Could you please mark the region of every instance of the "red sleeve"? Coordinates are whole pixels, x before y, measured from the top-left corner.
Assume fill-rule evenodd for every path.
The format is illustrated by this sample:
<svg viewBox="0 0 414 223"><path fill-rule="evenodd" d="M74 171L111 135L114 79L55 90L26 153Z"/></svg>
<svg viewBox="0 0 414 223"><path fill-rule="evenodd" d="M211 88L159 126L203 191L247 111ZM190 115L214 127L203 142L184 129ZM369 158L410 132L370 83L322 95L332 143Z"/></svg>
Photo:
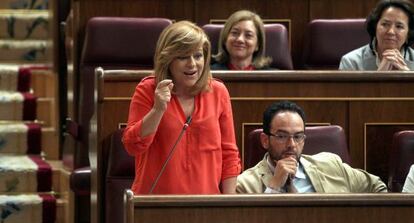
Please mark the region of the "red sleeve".
<svg viewBox="0 0 414 223"><path fill-rule="evenodd" d="M146 114L150 111L153 105L154 101L155 81L153 77L147 77L142 80L137 86L136 88L130 104L127 127L124 132L122 141L128 153L133 156L142 153L146 151L152 143L155 135L154 133L142 138L140 135L141 130L142 120Z"/></svg>
<svg viewBox="0 0 414 223"><path fill-rule="evenodd" d="M220 88L221 100L220 102L223 109L221 114L219 118L220 128L222 139L221 145L222 147L223 167L222 168L222 180L232 177L239 176L241 169L239 151L236 144L234 128L233 116L230 98L229 94L225 86L221 83L219 83Z"/></svg>

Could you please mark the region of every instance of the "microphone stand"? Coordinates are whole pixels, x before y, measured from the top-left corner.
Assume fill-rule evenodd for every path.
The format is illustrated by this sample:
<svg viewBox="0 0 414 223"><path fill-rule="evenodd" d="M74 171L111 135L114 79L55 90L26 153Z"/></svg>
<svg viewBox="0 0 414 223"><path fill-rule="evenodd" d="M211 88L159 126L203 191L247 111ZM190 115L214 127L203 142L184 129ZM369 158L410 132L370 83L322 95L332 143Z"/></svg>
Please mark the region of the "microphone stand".
<svg viewBox="0 0 414 223"><path fill-rule="evenodd" d="M190 122L191 124L192 116L189 116L186 121L178 137L168 155L166 160L163 165L157 177L153 183L149 192L149 194L152 194L153 191L165 169L174 152L176 148L176 146L181 139L185 131L189 126Z"/></svg>

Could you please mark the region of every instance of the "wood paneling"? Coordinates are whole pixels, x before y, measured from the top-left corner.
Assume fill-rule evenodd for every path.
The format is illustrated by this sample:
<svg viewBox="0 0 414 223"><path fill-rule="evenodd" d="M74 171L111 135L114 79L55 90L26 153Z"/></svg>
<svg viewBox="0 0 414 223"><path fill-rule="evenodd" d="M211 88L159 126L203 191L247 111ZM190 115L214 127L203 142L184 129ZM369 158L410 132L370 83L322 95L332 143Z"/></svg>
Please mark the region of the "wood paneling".
<svg viewBox="0 0 414 223"><path fill-rule="evenodd" d="M414 109L414 72L382 73L374 72L304 71L258 71L256 72L216 72L212 74L224 82L229 91L233 108L234 123L238 147L242 150L243 136L243 128L250 123L262 123L262 111L271 103L279 100L286 99L296 102L306 111L308 123L334 124L342 126L347 134L352 166L362 168L381 176L385 182L388 171L388 151L394 131L414 127L414 118L411 113ZM208 222L226 219L226 222L256 222L267 222L279 212L287 222L323 222L386 222L413 217L412 207L413 203L400 204L406 194L394 200L392 196L375 199L356 197L351 196L339 199L334 197L312 197L312 199L319 199L319 203L307 197L297 198L289 197L293 203L271 203L283 200L283 197L267 197L267 201L250 201L240 206L245 201L241 201L235 206L225 206L230 203L217 201L213 204L202 203L208 197L198 201L204 206L183 208L183 204L173 207L168 206L167 202L172 200L163 200L158 207L142 205L148 200L138 204L143 207L134 210L139 216L139 222L195 222ZM122 123L126 123L130 100L137 83L144 77L152 73L149 71L125 71L107 71L100 86L98 118L98 145ZM240 217L240 213L244 213L253 218ZM242 200L250 200L248 196ZM265 202L272 200L270 204ZM219 204L220 208L214 206Z"/></svg>
<svg viewBox="0 0 414 223"><path fill-rule="evenodd" d="M160 223L215 222L238 223L265 222L301 222L314 223L327 222L346 223L350 222L357 223L372 223L404 222L414 217L414 196L399 194L344 194L340 195L330 194L279 194L277 195L257 195L203 196L199 195L191 196L137 196L127 198L127 209L128 223L150 223L155 222Z"/></svg>
<svg viewBox="0 0 414 223"><path fill-rule="evenodd" d="M380 125L384 123L391 123L389 126L414 125L414 118L411 113L414 109L414 73L396 73L392 75L388 73L366 72L303 71L259 71L254 73L244 72L215 72L214 76L224 82L229 91L233 108L234 123L238 148L243 149L243 125L250 123L261 123L263 110L271 103L280 100L290 100L298 103L306 111L308 123L318 123L339 125L343 127L348 138L348 145L353 166L372 171L384 178L387 174L387 166L383 164L378 168L374 165L379 162L384 163L388 158L383 155L388 154L387 147L391 142L391 133ZM99 139L105 138L118 127L119 123L125 123L127 118L130 99L139 80L143 77L151 73L151 71L108 71L105 80L102 103L100 135ZM380 141L372 140L379 135L389 135ZM371 127L368 132L366 125Z"/></svg>
<svg viewBox="0 0 414 223"><path fill-rule="evenodd" d="M347 133L347 102L335 101L321 101L317 99L302 100L293 98L290 99L295 102L305 110L307 117L307 122L316 123L328 123L342 126ZM261 99L255 99L255 98L243 100L232 99L232 105L234 117L236 139L240 150L243 148L243 124L250 123L262 123L263 111L272 103L278 101L283 98L271 97L265 97ZM243 150L240 154L244 154Z"/></svg>
<svg viewBox="0 0 414 223"><path fill-rule="evenodd" d="M120 124L127 122L130 102L130 98L105 98L101 108L102 110L100 122L101 130L100 135L100 139L104 139L114 132L114 130L118 129Z"/></svg>
<svg viewBox="0 0 414 223"><path fill-rule="evenodd" d="M309 3L309 21L315 19L322 19L345 18L366 18L370 12L375 6L378 0L366 0L362 1L358 0L310 0Z"/></svg>
<svg viewBox="0 0 414 223"><path fill-rule="evenodd" d="M384 168L388 166L388 146L391 145L392 136L394 132L388 130L391 128L398 129L402 125L414 125L414 117L412 114L414 107L413 98L405 100L404 98L396 98L388 100L381 100L375 97L375 100L359 101L355 101L350 104L349 115L350 132L349 137L349 146L351 150L352 163L371 172L371 171L382 177L385 180L388 174L388 170ZM385 128L379 126L389 123L389 127ZM379 134L382 138L377 141L375 139ZM399 88L397 84L395 88Z"/></svg>
<svg viewBox="0 0 414 223"><path fill-rule="evenodd" d="M384 182L388 182L388 173L390 158L390 154L392 147L392 138L394 134L399 131L408 130L414 130L414 124L405 124L402 122L398 123L370 123L366 124L365 131L365 138L366 164L366 168L369 172L374 174L380 177Z"/></svg>

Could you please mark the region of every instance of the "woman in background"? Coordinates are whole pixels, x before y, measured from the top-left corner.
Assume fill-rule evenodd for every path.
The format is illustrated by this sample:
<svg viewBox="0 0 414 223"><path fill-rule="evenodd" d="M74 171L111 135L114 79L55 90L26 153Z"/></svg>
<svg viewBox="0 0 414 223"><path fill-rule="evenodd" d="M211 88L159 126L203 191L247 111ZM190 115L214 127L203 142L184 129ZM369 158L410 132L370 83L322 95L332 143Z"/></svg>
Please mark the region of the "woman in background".
<svg viewBox="0 0 414 223"><path fill-rule="evenodd" d="M265 35L263 22L257 14L247 10L242 10L234 13L228 18L220 34L218 46L218 54L213 56L215 62L210 69L214 70L252 70L267 69L271 62L271 58L265 56Z"/></svg>
<svg viewBox="0 0 414 223"><path fill-rule="evenodd" d="M132 188L135 194L204 194L235 193L236 178L241 169L238 149L236 145L231 105L228 92L224 84L212 78L209 67L210 59L210 43L202 29L187 21L182 21L170 25L162 32L158 40L154 60L155 64L154 75L144 78L137 86L130 105L128 124L123 136L123 142L128 153L135 156L135 177ZM171 152L171 159L167 160Z"/></svg>
<svg viewBox="0 0 414 223"><path fill-rule="evenodd" d="M375 70L382 71L397 70L406 71L414 69L414 50L410 47L414 41L414 11L413 4L407 0L381 0L367 18L366 25L367 30L370 36L371 42L364 46L348 53L342 57L339 68L341 70Z"/></svg>

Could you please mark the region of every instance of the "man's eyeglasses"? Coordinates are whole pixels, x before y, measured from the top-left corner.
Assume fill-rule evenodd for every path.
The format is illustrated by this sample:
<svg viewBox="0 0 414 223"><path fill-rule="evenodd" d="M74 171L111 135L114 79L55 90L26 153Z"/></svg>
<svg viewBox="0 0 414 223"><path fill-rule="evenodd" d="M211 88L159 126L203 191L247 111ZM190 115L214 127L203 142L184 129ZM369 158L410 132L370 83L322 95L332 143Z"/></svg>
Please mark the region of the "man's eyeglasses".
<svg viewBox="0 0 414 223"><path fill-rule="evenodd" d="M275 137L275 140L279 143L285 143L292 137L295 143L302 143L306 137L307 136L303 133L291 134L282 133L278 133L274 134L270 133L268 135Z"/></svg>

